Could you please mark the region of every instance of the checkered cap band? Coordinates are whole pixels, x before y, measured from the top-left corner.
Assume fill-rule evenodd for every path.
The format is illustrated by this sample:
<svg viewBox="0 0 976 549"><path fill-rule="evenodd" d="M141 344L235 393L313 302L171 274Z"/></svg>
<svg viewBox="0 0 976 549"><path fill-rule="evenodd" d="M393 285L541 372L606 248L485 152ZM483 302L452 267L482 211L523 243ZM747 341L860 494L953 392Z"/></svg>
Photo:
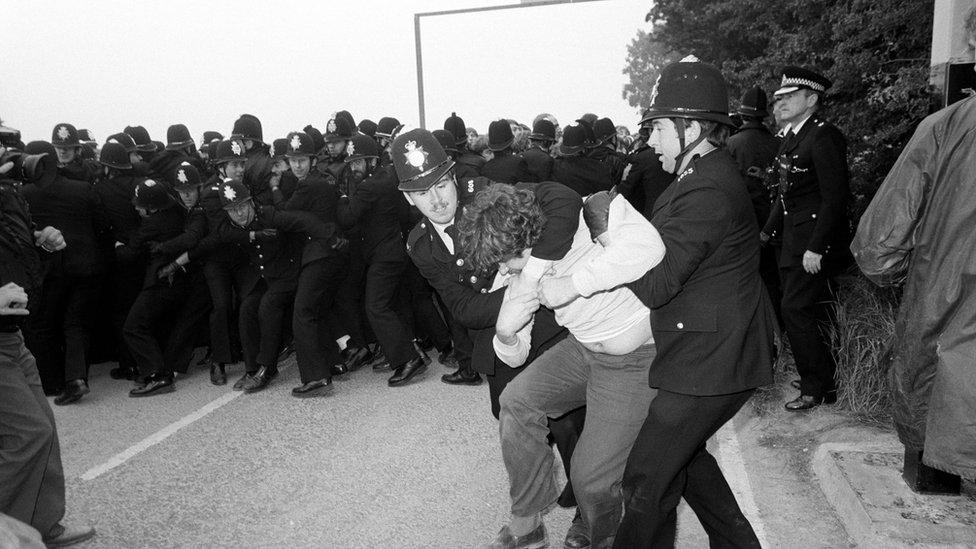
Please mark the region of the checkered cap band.
<svg viewBox="0 0 976 549"><path fill-rule="evenodd" d="M793 86L810 88L815 91L824 92L826 88L821 84L812 80L802 78L782 76L781 88L789 87Z"/></svg>

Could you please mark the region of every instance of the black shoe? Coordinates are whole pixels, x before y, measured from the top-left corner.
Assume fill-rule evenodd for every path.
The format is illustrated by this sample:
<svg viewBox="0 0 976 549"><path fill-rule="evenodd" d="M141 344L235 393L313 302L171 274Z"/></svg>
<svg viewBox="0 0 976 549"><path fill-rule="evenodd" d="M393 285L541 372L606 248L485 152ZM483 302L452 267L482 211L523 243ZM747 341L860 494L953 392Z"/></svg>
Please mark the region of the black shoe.
<svg viewBox="0 0 976 549"><path fill-rule="evenodd" d="M349 371L344 363L339 363L341 364L336 364L330 367L330 372L332 376L340 376L345 374Z"/></svg>
<svg viewBox="0 0 976 549"><path fill-rule="evenodd" d="M211 362L210 365L210 380L213 385L218 386L226 385L227 381L225 369L225 365L221 363Z"/></svg>
<svg viewBox="0 0 976 549"><path fill-rule="evenodd" d="M90 391L89 387L84 379L75 379L67 382L62 393L57 396L54 400L55 404L60 406L73 403L81 399L84 395L89 393Z"/></svg>
<svg viewBox="0 0 976 549"><path fill-rule="evenodd" d="M135 368L119 366L111 369L109 373L112 379L120 380L121 379L132 380L139 376L139 372Z"/></svg>
<svg viewBox="0 0 976 549"><path fill-rule="evenodd" d="M425 350L421 341L415 338L412 342L415 349L419 357L421 357L425 363L430 363L431 359Z"/></svg>
<svg viewBox="0 0 976 549"><path fill-rule="evenodd" d="M801 395L795 399L785 404L785 409L789 411L803 411L812 409L822 404L832 404L836 402L836 390L826 392L823 396L816 397L811 395Z"/></svg>
<svg viewBox="0 0 976 549"><path fill-rule="evenodd" d="M53 548L65 547L86 541L94 537L95 533L94 527L75 525L65 527L59 521L50 531L47 535L43 537L43 542L46 547Z"/></svg>
<svg viewBox="0 0 976 549"><path fill-rule="evenodd" d="M591 547L588 528L578 508L576 514L567 532L564 542L564 549L588 549Z"/></svg>
<svg viewBox="0 0 976 549"><path fill-rule="evenodd" d="M212 350L210 347L208 347L206 353L201 359L197 361L196 366L202 366L211 362Z"/></svg>
<svg viewBox="0 0 976 549"><path fill-rule="evenodd" d="M331 379L321 379L308 382L298 387L293 388L291 393L293 397L300 398L307 398L323 396L331 392L333 387Z"/></svg>
<svg viewBox="0 0 976 549"><path fill-rule="evenodd" d="M417 375L425 371L427 367L427 364L422 357L418 356L403 364L395 369L394 374L388 381L388 385L393 386L399 386L405 384Z"/></svg>
<svg viewBox="0 0 976 549"><path fill-rule="evenodd" d="M454 385L478 385L482 383L482 379L478 373L466 368L461 368L450 374L443 375L441 378L442 382Z"/></svg>
<svg viewBox="0 0 976 549"><path fill-rule="evenodd" d="M233 384L233 390L243 390L243 388L248 379L256 372L246 372Z"/></svg>
<svg viewBox="0 0 976 549"><path fill-rule="evenodd" d="M165 375L153 374L146 378L146 384L130 390L129 397L144 397L153 396L158 394L169 393L175 391L174 379L174 375L171 373Z"/></svg>
<svg viewBox="0 0 976 549"><path fill-rule="evenodd" d="M268 386L272 379L276 377L278 372L276 366L261 366L258 371L247 379L243 385L243 391L246 393L254 393L264 389Z"/></svg>
<svg viewBox="0 0 976 549"><path fill-rule="evenodd" d="M441 365L445 367L459 368L454 350L452 346L443 351L439 351L438 357L438 361Z"/></svg>
<svg viewBox="0 0 976 549"><path fill-rule="evenodd" d="M279 353L278 358L278 362L284 361L286 359L290 356L295 353L295 348L293 342L289 342L288 344L283 347Z"/></svg>
<svg viewBox="0 0 976 549"><path fill-rule="evenodd" d="M358 370L363 366L373 361L373 354L368 347L355 347L349 346L341 354L346 370L352 372Z"/></svg>

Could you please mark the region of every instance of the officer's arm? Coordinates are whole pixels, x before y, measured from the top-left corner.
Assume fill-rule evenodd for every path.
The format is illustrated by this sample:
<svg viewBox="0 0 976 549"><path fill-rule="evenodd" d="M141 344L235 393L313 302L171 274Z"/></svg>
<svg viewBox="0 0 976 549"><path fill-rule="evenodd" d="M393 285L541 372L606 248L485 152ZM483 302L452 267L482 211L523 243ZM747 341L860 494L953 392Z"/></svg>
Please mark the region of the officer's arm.
<svg viewBox="0 0 976 549"><path fill-rule="evenodd" d="M195 209L190 211L189 216L189 221L183 233L158 245L157 252L166 255L176 255L194 248L207 235L207 223L206 218L200 210Z"/></svg>
<svg viewBox="0 0 976 549"><path fill-rule="evenodd" d="M846 205L849 193L849 177L847 165L846 144L843 137L837 129L823 127L812 147L812 158L820 192L821 200L814 228L806 249L821 255L826 254L830 237L847 222Z"/></svg>
<svg viewBox="0 0 976 549"><path fill-rule="evenodd" d="M376 198L375 185L372 179L367 179L358 185L356 190L352 196L340 198L337 207L337 219L341 227L350 228L356 225L364 214L371 208Z"/></svg>
<svg viewBox="0 0 976 549"><path fill-rule="evenodd" d="M420 251L416 245L409 250L409 254L420 272L441 297L453 317L460 325L472 330L494 328L504 296L504 288L488 293L482 293L458 281L454 273L438 265L429 256L429 247Z"/></svg>
<svg viewBox="0 0 976 549"><path fill-rule="evenodd" d="M711 255L725 237L731 214L725 195L714 186L693 186L674 197L665 215L654 216L652 222L660 234L667 251L660 263L641 278L626 285L650 308L657 308L668 303L678 294L703 261Z"/></svg>
<svg viewBox="0 0 976 549"><path fill-rule="evenodd" d="M265 207L271 225L282 232L303 233L314 239L328 240L334 237L336 233L336 224L332 222L324 222L317 216L309 212L299 211L278 211Z"/></svg>

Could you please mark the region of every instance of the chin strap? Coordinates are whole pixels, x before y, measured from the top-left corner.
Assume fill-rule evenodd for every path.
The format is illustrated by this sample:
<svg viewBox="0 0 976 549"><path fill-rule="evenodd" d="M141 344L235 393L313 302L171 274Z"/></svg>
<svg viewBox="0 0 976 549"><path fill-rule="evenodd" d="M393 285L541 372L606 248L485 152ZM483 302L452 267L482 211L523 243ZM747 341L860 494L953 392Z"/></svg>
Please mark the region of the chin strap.
<svg viewBox="0 0 976 549"><path fill-rule="evenodd" d="M675 158L675 171L680 170L684 157L706 139L706 132L701 132L699 136L691 143L685 144L685 133L687 126L684 118L676 118L671 120L673 120L678 135L680 151Z"/></svg>

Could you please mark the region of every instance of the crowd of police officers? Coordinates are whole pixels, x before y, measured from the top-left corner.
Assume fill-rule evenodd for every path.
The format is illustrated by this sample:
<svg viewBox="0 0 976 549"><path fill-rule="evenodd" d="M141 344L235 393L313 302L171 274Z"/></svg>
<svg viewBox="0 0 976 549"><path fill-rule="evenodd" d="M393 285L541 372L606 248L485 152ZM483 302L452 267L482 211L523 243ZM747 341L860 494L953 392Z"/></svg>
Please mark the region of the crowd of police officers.
<svg viewBox="0 0 976 549"><path fill-rule="evenodd" d="M188 372L195 348L206 347L212 384L227 384L226 365L243 362L244 370L232 387L250 393L264 389L276 377L278 361L294 351L302 381L291 393L298 398L328 393L333 377L365 367L392 371L389 386L403 385L425 370L433 351L458 370L441 378L448 384L476 384L482 381L465 355L458 361L453 342L467 336L406 255L404 238L421 217L399 190L389 147L403 126L393 117L356 122L348 111L339 111L326 123L324 133L312 126L266 142L258 117L241 114L228 137L208 130L198 148L184 124L169 126L165 143L153 141L144 126L130 126L98 145L85 130L64 122L54 126L50 142L20 143L17 132L3 132L4 146L41 158L32 171L9 183L27 200L35 225L58 227L69 246L43 256L43 280L31 292L31 314L24 331L27 346L35 355L45 391L60 405L73 403L89 392L88 370L91 363L116 360L110 376L135 380L130 397L148 396L173 391L175 374ZM672 180L647 142L646 126L628 148L612 120L588 114L562 129L552 115L538 115L530 129L503 118L491 123L487 133L488 154L472 151L475 133L454 112L433 135L455 162L458 182L480 175L502 183L557 181L585 196L615 187L648 217L656 199ZM745 93L738 112L743 125L729 146L750 186L759 225L766 223L776 191L769 181L780 140L767 129L767 96L758 87ZM763 262L764 281L775 299L781 294L776 254L767 246Z"/></svg>
<svg viewBox="0 0 976 549"><path fill-rule="evenodd" d="M466 356L457 361L453 341L467 336L410 261L403 240L420 217L399 192L388 148L403 126L394 117L356 123L348 111L339 111L326 124L324 134L312 125L266 143L259 118L245 114L235 121L229 138L208 130L199 148L182 123L168 127L166 144L152 140L146 128L131 125L98 145L85 130L64 122L54 126L50 142L34 141L24 145L14 131L3 134L6 147L40 159L30 172L6 181L26 199L35 225L58 227L69 246L43 256L43 275L37 287L31 288L31 315L24 328L26 343L35 356L45 392L59 405L74 403L90 391L87 374L91 363L116 360L110 376L135 380L130 397L148 396L173 391L176 373L187 373L195 348L206 347L212 384L227 384L226 365L243 362L244 370L233 386L248 393L262 390L276 377L278 361L294 351L302 383L291 392L296 397L320 396L331 389L332 378L368 365L375 370L392 370L389 386L403 385L425 370L434 351L442 363L457 365L457 370L441 377L448 384L477 384L483 381ZM645 211L669 180L644 142L629 152L618 150L618 129L609 119L588 115L563 130L551 115L539 116L530 132L506 119L493 122L487 133L489 154L472 152L468 126L453 113L433 135L456 162L458 180L481 175L500 182L556 180L585 195L618 185Z"/></svg>

